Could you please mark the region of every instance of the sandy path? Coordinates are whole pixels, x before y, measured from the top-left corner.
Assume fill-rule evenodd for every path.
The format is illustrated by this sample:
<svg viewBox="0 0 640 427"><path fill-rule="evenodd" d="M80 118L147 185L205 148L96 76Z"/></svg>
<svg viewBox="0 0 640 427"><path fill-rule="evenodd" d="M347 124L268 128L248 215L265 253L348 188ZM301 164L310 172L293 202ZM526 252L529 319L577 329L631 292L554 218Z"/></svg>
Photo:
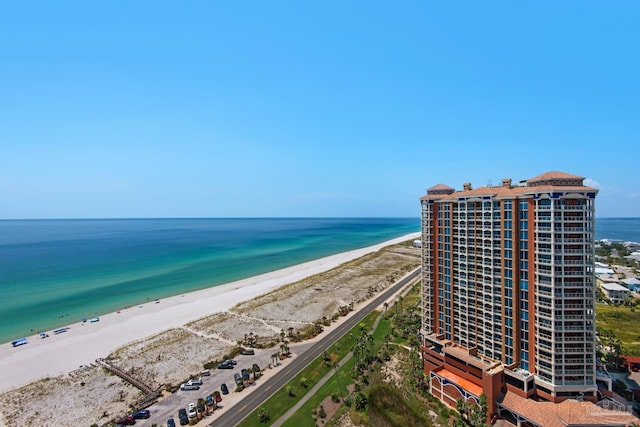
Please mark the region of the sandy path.
<svg viewBox="0 0 640 427"><path fill-rule="evenodd" d="M241 302L246 301L279 287L331 269L384 247L419 237L419 232L371 246L334 255L261 275L198 291L160 300L102 316L98 323L72 324L67 332L44 339L40 339L36 336L29 337L29 344L14 349L9 342L0 346L0 392L24 385L41 378L62 375L107 355L125 344L142 339L168 329L181 326L207 315L226 310Z"/></svg>

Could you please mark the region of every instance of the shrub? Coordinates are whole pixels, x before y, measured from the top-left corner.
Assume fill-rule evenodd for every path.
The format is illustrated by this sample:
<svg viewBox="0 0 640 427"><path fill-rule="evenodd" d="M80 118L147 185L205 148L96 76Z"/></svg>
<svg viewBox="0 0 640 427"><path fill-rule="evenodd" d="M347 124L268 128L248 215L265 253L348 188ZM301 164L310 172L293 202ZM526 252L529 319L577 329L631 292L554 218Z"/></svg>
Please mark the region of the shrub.
<svg viewBox="0 0 640 427"><path fill-rule="evenodd" d="M266 408L265 407L261 407L258 411L258 416L260 423L265 423L269 421L270 420L270 416Z"/></svg>
<svg viewBox="0 0 640 427"><path fill-rule="evenodd" d="M321 405L318 412L319 417L323 419L326 418L327 415L322 405Z"/></svg>
<svg viewBox="0 0 640 427"><path fill-rule="evenodd" d="M356 410L362 411L366 409L367 403L367 398L365 394L359 391L356 395L355 402L355 406Z"/></svg>

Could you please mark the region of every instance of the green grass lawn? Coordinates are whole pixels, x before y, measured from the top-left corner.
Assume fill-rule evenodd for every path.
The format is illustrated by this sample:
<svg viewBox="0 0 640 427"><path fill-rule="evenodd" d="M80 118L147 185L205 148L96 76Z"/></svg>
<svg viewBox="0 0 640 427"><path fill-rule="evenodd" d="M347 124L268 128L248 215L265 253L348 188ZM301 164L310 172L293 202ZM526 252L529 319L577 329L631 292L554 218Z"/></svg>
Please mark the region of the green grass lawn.
<svg viewBox="0 0 640 427"><path fill-rule="evenodd" d="M353 358L340 367L337 374L338 380L334 377L323 385L314 396L309 399L297 412L284 423L284 427L290 427L307 426L312 427L316 425L311 413L318 408L323 399L334 394L340 396L341 392L347 394L346 387L355 382L351 375L354 368L354 360ZM383 317L373 333L374 340L373 351L375 355L384 344L384 337L391 333L391 323L389 319Z"/></svg>
<svg viewBox="0 0 640 427"><path fill-rule="evenodd" d="M623 349L623 354L640 354L640 310L625 306L617 306L605 304L596 304L596 327L611 330L622 343Z"/></svg>
<svg viewBox="0 0 640 427"><path fill-rule="evenodd" d="M292 407L328 372L333 369L324 363L322 355L310 363L305 369L260 406L267 409L271 422L275 421L283 415ZM331 358L332 363L341 360L352 348L355 344L357 339L361 334L361 330L360 326L356 326L351 332L346 334L327 351ZM265 426L259 422L256 410L238 425L244 427L252 427ZM365 318L360 324L365 326L365 330L369 330L379 313L374 311ZM307 378L307 387L302 387L299 382L302 377ZM287 390L288 386L292 387L294 395L290 397ZM323 395L318 404L323 398L328 395ZM325 386L332 383L330 380Z"/></svg>

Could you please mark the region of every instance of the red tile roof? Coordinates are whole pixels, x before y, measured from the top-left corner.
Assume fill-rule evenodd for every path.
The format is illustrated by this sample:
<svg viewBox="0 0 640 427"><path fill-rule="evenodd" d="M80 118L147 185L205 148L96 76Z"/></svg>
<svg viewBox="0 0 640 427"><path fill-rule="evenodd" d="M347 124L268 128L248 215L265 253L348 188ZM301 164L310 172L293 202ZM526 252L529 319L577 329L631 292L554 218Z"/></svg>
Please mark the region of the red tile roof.
<svg viewBox="0 0 640 427"><path fill-rule="evenodd" d="M534 181L554 179L579 179L583 180L585 178L578 176L563 172L557 171L549 171L528 180L529 181Z"/></svg>
<svg viewBox="0 0 640 427"><path fill-rule="evenodd" d="M586 186L564 186L542 185L543 186L525 187L519 187L507 188L499 186L481 187L466 191L459 191L449 194L428 194L421 197L420 200L443 200L455 200L459 198L476 196L511 197L524 196L524 195L557 191L566 192L598 192L598 189Z"/></svg>
<svg viewBox="0 0 640 427"><path fill-rule="evenodd" d="M436 185L435 185L427 189L427 191L434 190L455 190L455 189L451 187L441 183Z"/></svg>
<svg viewBox="0 0 640 427"><path fill-rule="evenodd" d="M557 404L552 402L539 402L521 397L511 392L507 392L499 405L526 418L535 424L546 427L591 426L629 426L640 421L637 417L628 412L604 409L588 401L580 401L569 399Z"/></svg>
<svg viewBox="0 0 640 427"><path fill-rule="evenodd" d="M420 200L428 200L455 199L460 197L477 196L512 197L522 195L553 191L589 191L597 192L598 190L594 188L581 185L549 185L550 181L557 180L577 180L581 181L586 178L564 172L554 171L549 171L528 180L526 182L533 183L538 182L546 185L509 186L504 184L510 182L510 179L503 179L503 185L498 186L487 186L474 189L455 191L450 194L442 194L440 190L455 190L443 184L438 184L427 189L427 194L421 197ZM432 190L436 190L436 194L430 194Z"/></svg>

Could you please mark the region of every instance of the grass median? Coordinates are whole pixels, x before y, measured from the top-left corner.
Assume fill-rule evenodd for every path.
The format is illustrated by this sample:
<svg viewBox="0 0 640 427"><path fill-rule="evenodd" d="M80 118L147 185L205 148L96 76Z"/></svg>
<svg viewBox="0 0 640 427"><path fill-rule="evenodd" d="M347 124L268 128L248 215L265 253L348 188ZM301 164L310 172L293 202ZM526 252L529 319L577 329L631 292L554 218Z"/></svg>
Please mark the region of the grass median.
<svg viewBox="0 0 640 427"><path fill-rule="evenodd" d="M260 422L258 415L260 408L266 408L270 422L277 420L306 395L309 390L332 369L333 365L341 360L349 353L356 343L357 339L362 333L362 329L368 331L372 326L380 312L373 311L360 324L347 333L326 351L326 356L329 360L325 362L325 355L321 355L315 359L295 377L273 395L239 424L240 427L262 426L266 424ZM329 380L325 386L331 383Z"/></svg>

